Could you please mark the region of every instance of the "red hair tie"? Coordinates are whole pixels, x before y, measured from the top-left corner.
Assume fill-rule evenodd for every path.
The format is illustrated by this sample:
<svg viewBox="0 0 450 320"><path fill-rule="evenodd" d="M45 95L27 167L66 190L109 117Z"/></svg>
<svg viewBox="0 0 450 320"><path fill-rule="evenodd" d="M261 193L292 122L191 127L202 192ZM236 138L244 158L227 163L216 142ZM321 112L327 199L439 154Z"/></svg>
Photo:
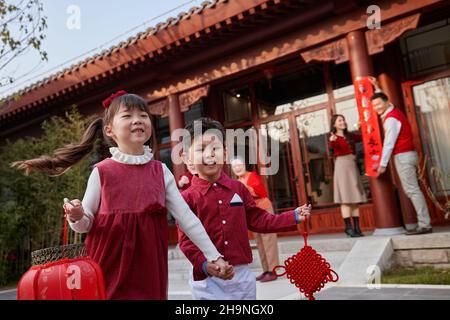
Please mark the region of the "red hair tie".
<svg viewBox="0 0 450 320"><path fill-rule="evenodd" d="M110 105L114 99L123 95L128 94L127 92L123 90L120 90L115 93L111 94L107 99L103 100L102 104L105 108L109 108Z"/></svg>

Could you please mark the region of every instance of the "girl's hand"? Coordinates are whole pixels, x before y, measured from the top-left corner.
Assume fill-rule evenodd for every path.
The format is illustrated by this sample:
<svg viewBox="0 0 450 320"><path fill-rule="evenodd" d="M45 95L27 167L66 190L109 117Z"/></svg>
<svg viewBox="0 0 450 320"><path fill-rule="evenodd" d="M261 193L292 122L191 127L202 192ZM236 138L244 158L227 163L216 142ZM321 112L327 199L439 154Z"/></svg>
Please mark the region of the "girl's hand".
<svg viewBox="0 0 450 320"><path fill-rule="evenodd" d="M214 265L215 270L216 270L215 274L213 274L209 273L208 268L209 263L208 262L207 268L207 272L212 275L220 278L225 280L229 280L233 278L234 276L234 270L233 266L229 265L226 261L221 258L220 258L210 264Z"/></svg>
<svg viewBox="0 0 450 320"><path fill-rule="evenodd" d="M230 280L234 275L234 271L232 266L228 265L227 269L226 269L224 274L221 270L221 269L216 263L212 262L207 262L206 269L207 275L212 276L220 278L224 280Z"/></svg>
<svg viewBox="0 0 450 320"><path fill-rule="evenodd" d="M331 135L329 139L329 141L336 141L337 137L334 133L331 133Z"/></svg>
<svg viewBox="0 0 450 320"><path fill-rule="evenodd" d="M63 206L67 213L71 222L76 222L82 219L84 215L84 211L81 205L81 201L77 199L73 199L75 200L65 202Z"/></svg>

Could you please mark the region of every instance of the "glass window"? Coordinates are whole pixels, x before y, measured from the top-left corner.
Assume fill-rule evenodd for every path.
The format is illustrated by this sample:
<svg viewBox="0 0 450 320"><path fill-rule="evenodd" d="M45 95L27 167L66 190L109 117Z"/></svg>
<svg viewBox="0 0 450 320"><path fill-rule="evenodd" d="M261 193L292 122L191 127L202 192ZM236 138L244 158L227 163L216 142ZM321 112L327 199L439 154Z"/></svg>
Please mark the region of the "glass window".
<svg viewBox="0 0 450 320"><path fill-rule="evenodd" d="M170 143L171 139L170 135L169 118L167 117L163 118L159 117L157 117L155 121L155 128L157 139L158 144Z"/></svg>
<svg viewBox="0 0 450 320"><path fill-rule="evenodd" d="M272 175L268 175L268 188L269 196L273 203L275 209L281 211L285 208L292 208L298 205L297 195L295 183L294 170L294 165L292 157L291 142L289 132L289 123L287 119L283 119L265 124L261 124L260 128L261 132L261 139L266 139L267 150L266 153L268 157L275 158L278 162L278 170ZM279 142L278 155L271 155L276 150L271 150L271 139L275 140L275 143ZM276 166L272 161L268 166Z"/></svg>
<svg viewBox="0 0 450 320"><path fill-rule="evenodd" d="M200 100L192 106L191 107L188 111L184 112L184 120L186 125L193 121L194 120L201 118L203 115L203 100Z"/></svg>
<svg viewBox="0 0 450 320"><path fill-rule="evenodd" d="M303 114L295 118L299 134L302 157L304 178L306 185L307 196L310 202L315 205L332 204L333 202L332 164L327 151L329 127L328 115L326 109L322 109L317 111Z"/></svg>
<svg viewBox="0 0 450 320"><path fill-rule="evenodd" d="M449 38L450 30L450 19L446 19L434 23L408 32L400 39L401 47L405 69L408 77L413 77L436 71L445 70L450 64L450 57L449 53L450 47L450 42Z"/></svg>
<svg viewBox="0 0 450 320"><path fill-rule="evenodd" d="M431 188L434 194L440 196L448 194L450 190L450 124L450 77L427 82L413 87L414 100L416 107L416 115L421 139L424 150L426 163L426 167Z"/></svg>
<svg viewBox="0 0 450 320"><path fill-rule="evenodd" d="M344 116L347 123L348 129L350 132L354 131L358 131L359 125L358 126L359 120L359 113L358 111L356 99L352 97L352 98L338 102L335 103L335 109L337 114L341 114Z"/></svg>
<svg viewBox="0 0 450 320"><path fill-rule="evenodd" d="M258 162L257 145L257 136L258 134L256 129L253 125L252 126L233 129L234 134L233 138L228 132L227 137L227 146L228 156L230 161L237 157L245 161L246 169L249 171L256 171Z"/></svg>
<svg viewBox="0 0 450 320"><path fill-rule="evenodd" d="M225 112L225 122L228 124L245 121L251 119L251 107L249 91L248 86L246 86L241 88L228 90L223 93L223 100Z"/></svg>
<svg viewBox="0 0 450 320"><path fill-rule="evenodd" d="M265 117L284 113L318 104L324 103L328 101L328 96L326 92L323 76L323 69L321 65L316 65L309 68L293 73L276 76L272 79L261 79L255 83L255 93L260 117Z"/></svg>

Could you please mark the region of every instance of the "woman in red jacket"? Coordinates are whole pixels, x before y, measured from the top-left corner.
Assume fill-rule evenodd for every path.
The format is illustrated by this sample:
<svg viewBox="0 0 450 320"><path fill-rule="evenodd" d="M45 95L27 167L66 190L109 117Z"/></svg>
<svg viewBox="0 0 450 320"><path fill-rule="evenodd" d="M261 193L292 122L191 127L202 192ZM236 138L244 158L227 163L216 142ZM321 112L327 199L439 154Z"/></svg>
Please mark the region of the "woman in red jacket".
<svg viewBox="0 0 450 320"><path fill-rule="evenodd" d="M231 162L231 166L234 173L243 184L247 187L254 199L257 207L264 209L269 212L274 213L274 210L266 189L260 177L256 171L250 172L246 171L245 163L241 159L237 158ZM264 234L255 233L255 237L263 271L263 273L256 278L257 281L266 282L276 280L277 278L272 272L275 266L279 265L279 261L277 237L276 233Z"/></svg>
<svg viewBox="0 0 450 320"><path fill-rule="evenodd" d="M332 127L329 140L329 146L332 151L335 158L334 179L334 202L341 204L341 211L345 224L345 233L351 237L358 237L362 236L359 224L359 211L358 204L367 201L362 184L356 162L355 147L355 142L361 141L361 136L354 134L348 132L347 124L343 115L335 114L331 120ZM351 218L352 216L354 226L352 229Z"/></svg>

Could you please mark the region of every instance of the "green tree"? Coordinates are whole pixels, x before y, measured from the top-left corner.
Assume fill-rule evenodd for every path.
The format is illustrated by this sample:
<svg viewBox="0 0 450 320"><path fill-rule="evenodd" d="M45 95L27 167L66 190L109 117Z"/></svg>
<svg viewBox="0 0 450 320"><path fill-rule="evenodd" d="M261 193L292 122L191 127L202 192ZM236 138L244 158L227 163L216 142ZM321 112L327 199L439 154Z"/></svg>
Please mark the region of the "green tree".
<svg viewBox="0 0 450 320"><path fill-rule="evenodd" d="M64 213L62 206L64 197L82 199L89 174L92 158L88 157L65 173L59 176L50 176L39 173L34 173L26 176L10 167L10 163L19 160L35 158L44 154L50 154L56 149L66 144L79 141L85 129L92 119L82 117L75 107L63 117L54 117L43 123L42 127L44 131L43 137L21 139L13 143L8 143L0 155L0 285L16 280L30 265L30 255L32 251L58 245L62 242L63 217ZM69 241L74 242L80 241L79 235L69 232Z"/></svg>
<svg viewBox="0 0 450 320"><path fill-rule="evenodd" d="M40 0L0 0L0 87L6 84L14 82L15 78L10 68L5 76L2 72L18 57L26 53L30 50L35 50L39 54L41 61L47 60L47 53L42 47L42 42L45 38L44 32L47 27L46 18L43 14L43 6Z"/></svg>

